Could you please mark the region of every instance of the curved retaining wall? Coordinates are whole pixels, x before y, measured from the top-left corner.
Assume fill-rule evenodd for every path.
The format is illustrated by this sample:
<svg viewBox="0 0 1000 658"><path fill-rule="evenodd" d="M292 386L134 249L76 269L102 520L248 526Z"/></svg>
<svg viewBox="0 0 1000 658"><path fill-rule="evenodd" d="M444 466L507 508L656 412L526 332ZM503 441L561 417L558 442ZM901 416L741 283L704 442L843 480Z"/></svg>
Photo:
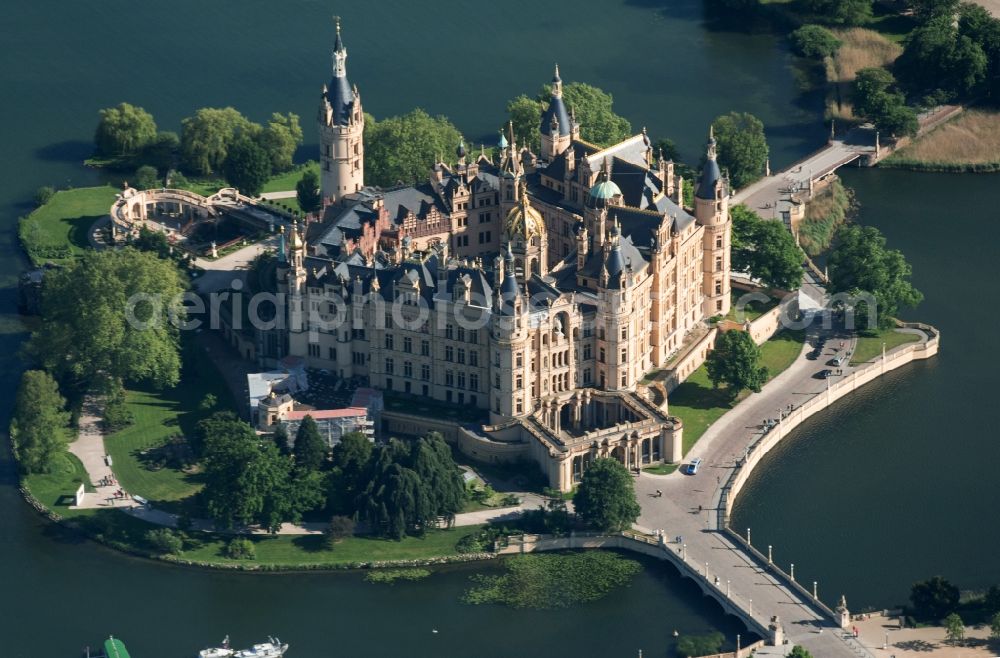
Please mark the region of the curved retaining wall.
<svg viewBox="0 0 1000 658"><path fill-rule="evenodd" d="M840 399L884 374L914 361L930 358L938 353L940 334L936 328L921 323L906 323L902 327L919 329L928 335L928 341L898 347L885 355L855 371L795 409L772 429L751 445L747 460L735 470L720 492L720 526L728 529L728 523L736 498L756 467L766 454L802 422L816 413L825 409Z"/></svg>

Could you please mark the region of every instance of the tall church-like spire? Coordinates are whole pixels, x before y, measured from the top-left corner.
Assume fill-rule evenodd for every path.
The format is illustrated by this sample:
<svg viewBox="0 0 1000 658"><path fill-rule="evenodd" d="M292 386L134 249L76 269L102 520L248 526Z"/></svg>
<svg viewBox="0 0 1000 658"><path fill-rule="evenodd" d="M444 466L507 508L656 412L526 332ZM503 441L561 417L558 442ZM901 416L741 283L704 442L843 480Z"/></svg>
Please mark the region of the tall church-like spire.
<svg viewBox="0 0 1000 658"><path fill-rule="evenodd" d="M347 50L344 44L339 17L335 17L336 32L332 55L332 76L330 82L324 86L318 117L320 138L321 186L324 202L339 201L343 196L359 191L363 186L363 139L364 119L359 91L348 80L346 66Z"/></svg>

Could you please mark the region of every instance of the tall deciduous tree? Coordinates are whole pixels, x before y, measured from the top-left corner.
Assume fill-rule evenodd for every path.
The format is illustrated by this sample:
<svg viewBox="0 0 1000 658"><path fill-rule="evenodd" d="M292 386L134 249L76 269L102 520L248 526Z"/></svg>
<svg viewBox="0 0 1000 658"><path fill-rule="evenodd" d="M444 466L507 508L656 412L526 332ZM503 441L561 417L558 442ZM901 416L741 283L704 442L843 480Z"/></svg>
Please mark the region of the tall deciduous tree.
<svg viewBox="0 0 1000 658"><path fill-rule="evenodd" d="M338 444L334 446L332 453L332 469L329 480L328 503L333 511L343 514L352 514L356 509L355 502L359 493L365 486L369 476L373 450L373 444L365 435L357 432L351 432L343 436Z"/></svg>
<svg viewBox="0 0 1000 658"><path fill-rule="evenodd" d="M225 176L228 183L237 188L244 194L250 196L258 196L271 174L271 160L265 150L249 137L243 135L229 146L224 166Z"/></svg>
<svg viewBox="0 0 1000 658"><path fill-rule="evenodd" d="M205 486L200 495L213 521L224 528L257 524L271 531L276 531L284 521L297 521L301 510L295 508L295 499L291 474L292 462L280 454L273 442L261 440L249 425L236 419L217 418L211 426L206 442L203 461Z"/></svg>
<svg viewBox="0 0 1000 658"><path fill-rule="evenodd" d="M365 149L365 179L367 183L382 186L391 186L399 182L412 183L426 178L431 167L438 158L449 158L461 141L461 135L448 119L442 116L432 117L423 110L418 108L403 116L390 117L377 122L372 116L366 114L364 135Z"/></svg>
<svg viewBox="0 0 1000 658"><path fill-rule="evenodd" d="M508 102L506 107L509 121L513 123L515 137L519 146L526 146L536 152L540 147L540 138L539 127L544 106L538 99L525 95L521 95ZM504 135L507 135L508 128L506 124L500 128Z"/></svg>
<svg viewBox="0 0 1000 658"><path fill-rule="evenodd" d="M358 516L366 521L375 532L398 539L407 534L421 534L440 517L451 518L460 510L464 497L464 484L447 446L439 435L433 433L408 444L394 440L380 449L373 459L370 476L365 487L357 497Z"/></svg>
<svg viewBox="0 0 1000 658"><path fill-rule="evenodd" d="M100 110L100 119L95 134L95 144L99 153L105 156L126 156L133 155L157 137L157 128L152 115L140 107L126 103L122 103L115 107Z"/></svg>
<svg viewBox="0 0 1000 658"><path fill-rule="evenodd" d="M787 658L813 658L811 653L800 645L796 645L789 654Z"/></svg>
<svg viewBox="0 0 1000 658"><path fill-rule="evenodd" d="M801 284L803 273L803 256L792 235L781 222L761 219L756 213L743 205L733 207L731 214L733 221L732 267L734 271L744 272L762 281L766 286L788 290L797 289Z"/></svg>
<svg viewBox="0 0 1000 658"><path fill-rule="evenodd" d="M709 378L716 387L722 384L726 385L732 397L736 397L744 388L758 392L767 380L768 369L760 364L761 351L748 332L734 330L723 332L719 337L715 347L709 354L706 360L706 366Z"/></svg>
<svg viewBox="0 0 1000 658"><path fill-rule="evenodd" d="M64 410L65 400L59 392L57 383L48 373L38 370L28 370L23 373L19 390L16 397L10 431L14 452L23 471L29 473L49 472L54 458L65 451L68 439L67 427L70 415Z"/></svg>
<svg viewBox="0 0 1000 658"><path fill-rule="evenodd" d="M261 130L260 126L251 122L231 106L226 108L201 108L192 116L182 120L181 147L182 163L187 171L200 175L207 175L221 170L227 158L230 146L241 137L256 138Z"/></svg>
<svg viewBox="0 0 1000 658"><path fill-rule="evenodd" d="M639 516L641 510L635 496L633 478L618 460L609 458L598 458L593 461L585 472L574 497L574 507L577 515L588 527L603 532L624 530L629 528Z"/></svg>
<svg viewBox="0 0 1000 658"><path fill-rule="evenodd" d="M293 113L283 114L274 112L260 135L259 140L261 146L267 154L270 160L272 172L281 172L291 169L295 152L303 140L303 132L299 123L299 117Z"/></svg>
<svg viewBox="0 0 1000 658"><path fill-rule="evenodd" d="M159 387L176 385L180 377L179 330L168 316L183 320L185 316L180 298L185 286L180 272L172 262L158 258L154 253L127 248L119 250L91 251L69 266L48 274L43 295L40 327L32 336L27 349L60 378L67 375L89 383L103 383L114 380L146 383Z"/></svg>
<svg viewBox="0 0 1000 658"><path fill-rule="evenodd" d="M879 327L886 328L892 325L893 319L901 307L915 307L924 297L909 281L912 270L901 251L886 248L886 239L876 227L843 226L837 234L837 242L828 260L830 280L829 292L853 295L870 294L876 302L877 322Z"/></svg>
<svg viewBox="0 0 1000 658"><path fill-rule="evenodd" d="M294 453L296 466L305 471L316 471L320 469L326 458L328 451L327 445L321 435L315 419L310 415L306 415L299 425L294 445Z"/></svg>
<svg viewBox="0 0 1000 658"><path fill-rule="evenodd" d="M718 161L721 168L728 169L733 185L737 188L744 187L764 176L769 151L762 122L750 113L731 112L715 119L712 124L718 147Z"/></svg>
<svg viewBox="0 0 1000 658"><path fill-rule="evenodd" d="M921 581L913 584L910 595L913 615L919 619L930 621L938 621L955 610L958 605L960 597L959 589L947 580L940 576L935 576L925 581Z"/></svg>
<svg viewBox="0 0 1000 658"><path fill-rule="evenodd" d="M303 211L308 212L314 212L318 210L322 207L322 200L319 179L315 171L308 169L304 173L296 185L296 196L299 204Z"/></svg>
<svg viewBox="0 0 1000 658"><path fill-rule="evenodd" d="M581 126L581 138L601 146L608 146L619 142L631 136L632 128L628 120L614 112L612 95L594 86L579 82L574 82L563 85L563 99L568 109L572 110ZM546 85L538 97L541 103L547 106L551 98L551 87Z"/></svg>
<svg viewBox="0 0 1000 658"><path fill-rule="evenodd" d="M809 24L801 27L792 32L789 37L793 49L799 56L815 59L820 59L833 56L843 43L829 30L821 26Z"/></svg>

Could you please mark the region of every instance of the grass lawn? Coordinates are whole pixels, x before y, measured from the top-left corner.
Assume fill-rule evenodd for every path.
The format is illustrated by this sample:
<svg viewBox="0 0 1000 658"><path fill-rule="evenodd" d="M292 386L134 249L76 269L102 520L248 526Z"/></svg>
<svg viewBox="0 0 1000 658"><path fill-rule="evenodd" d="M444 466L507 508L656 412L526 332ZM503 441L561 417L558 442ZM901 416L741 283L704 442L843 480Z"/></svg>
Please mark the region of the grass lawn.
<svg viewBox="0 0 1000 658"><path fill-rule="evenodd" d="M95 221L107 214L115 198L116 190L109 186L59 190L49 202L34 211L20 222L19 233L25 248L36 265L46 261L65 262L81 254L89 247L88 232ZM57 253L48 250L63 250L58 256L46 256L46 253Z"/></svg>
<svg viewBox="0 0 1000 658"><path fill-rule="evenodd" d="M853 114L852 87L857 71L869 67L888 67L902 53L902 46L875 30L855 27L851 28L833 30L834 35L843 43L836 54L826 60L826 75L829 86L827 101L827 119L850 122L857 122L858 118Z"/></svg>
<svg viewBox="0 0 1000 658"><path fill-rule="evenodd" d="M187 345L184 355L184 370L181 383L176 388L164 391L132 390L127 391L127 404L136 419L132 425L105 438L106 449L113 459L113 469L124 489L153 501L176 501L189 497L201 488L197 475L167 467L158 468L150 462L151 454L143 452L165 445L171 437L192 434L198 422L215 411L233 408L230 392L212 363L197 353L195 345ZM217 397L218 404L214 410L200 410L199 405L209 392Z"/></svg>
<svg viewBox="0 0 1000 658"><path fill-rule="evenodd" d="M187 182L186 184L178 186L181 189L193 192L202 196L208 197L214 194L223 188L230 187L228 183L220 179L195 179Z"/></svg>
<svg viewBox="0 0 1000 658"><path fill-rule="evenodd" d="M296 185L301 178L306 169L310 169L319 175L319 163L314 161L310 161L296 167L290 171L277 175L268 180L261 191L265 193L271 192L291 191L296 189Z"/></svg>
<svg viewBox="0 0 1000 658"><path fill-rule="evenodd" d="M660 475L667 475L672 473L677 470L680 464L659 464L652 466L643 468L643 471L651 474Z"/></svg>
<svg viewBox="0 0 1000 658"><path fill-rule="evenodd" d="M881 356L883 341L887 352L901 345L919 340L919 336L907 333L903 333L890 329L881 331L872 336L859 336L855 350L850 361L851 366L865 363Z"/></svg>
<svg viewBox="0 0 1000 658"><path fill-rule="evenodd" d="M887 158L887 166L918 166L929 169L958 170L962 168L994 170L1000 167L1000 112L989 110L970 109L937 127Z"/></svg>
<svg viewBox="0 0 1000 658"><path fill-rule="evenodd" d="M184 551L179 557L184 559L222 563L251 565L262 564L284 565L315 564L331 565L388 560L416 560L447 556L456 554L455 546L459 539L480 530L483 526L464 526L452 529L430 531L423 537L406 537L400 541L363 537L350 537L337 544L333 550L324 550L322 535L251 536L256 552L256 560L232 560L224 557L224 549L229 537L211 536L199 546Z"/></svg>
<svg viewBox="0 0 1000 658"><path fill-rule="evenodd" d="M731 308L725 319L735 322L742 321L753 321L757 319L765 313L775 307L781 301L774 298L769 298L766 302L754 300L748 302L741 307L741 317L737 319L737 308L740 301L743 296L750 294L748 291L733 289L731 292Z"/></svg>
<svg viewBox="0 0 1000 658"><path fill-rule="evenodd" d="M67 508L74 503L74 495L81 483L85 483L87 491L95 491L89 483L89 479L82 464L75 455L67 453L56 459L51 473L45 474L32 474L25 477L25 485L38 501L61 514L65 515Z"/></svg>
<svg viewBox="0 0 1000 658"><path fill-rule="evenodd" d="M703 364L683 383L669 395L669 413L680 418L684 424L683 439L683 453L686 455L708 428L714 422L737 403L749 395L749 391L744 391L733 401L725 387L714 389L708 377L707 369ZM761 364L767 367L769 372L769 381L789 367L800 354L805 337L804 331L785 331L778 334L761 346Z"/></svg>

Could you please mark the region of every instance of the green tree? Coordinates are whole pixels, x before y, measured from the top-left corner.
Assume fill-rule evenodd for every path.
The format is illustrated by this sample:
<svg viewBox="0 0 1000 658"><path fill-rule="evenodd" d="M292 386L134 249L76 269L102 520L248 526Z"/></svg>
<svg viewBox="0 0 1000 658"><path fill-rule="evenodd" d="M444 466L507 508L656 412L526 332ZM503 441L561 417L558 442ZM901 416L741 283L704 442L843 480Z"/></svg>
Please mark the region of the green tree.
<svg viewBox="0 0 1000 658"><path fill-rule="evenodd" d="M284 424L278 424L271 437L280 452L285 455L291 454L291 450L289 446L290 437L287 428Z"/></svg>
<svg viewBox="0 0 1000 658"><path fill-rule="evenodd" d="M870 22L873 16L873 0L804 0L805 7L825 22L840 25L855 26L864 25Z"/></svg>
<svg viewBox="0 0 1000 658"><path fill-rule="evenodd" d="M563 99L568 109L573 111L581 127L581 138L601 146L609 146L624 140L632 135L632 127L628 120L613 111L613 97L599 88L585 83L573 82L563 86ZM546 108L551 98L551 86L546 85L539 96L539 100ZM536 122L536 133L538 127Z"/></svg>
<svg viewBox="0 0 1000 658"><path fill-rule="evenodd" d="M719 166L728 170L734 187L741 188L753 183L764 175L769 152L762 122L751 114L732 112L716 118L712 125L717 142Z"/></svg>
<svg viewBox="0 0 1000 658"><path fill-rule="evenodd" d="M641 510L635 496L633 479L626 468L616 459L608 458L598 458L593 461L585 472L574 497L574 508L579 519L589 527L600 532L620 531L630 528L639 516Z"/></svg>
<svg viewBox="0 0 1000 658"><path fill-rule="evenodd" d="M154 167L160 171L168 171L176 165L177 158L180 147L179 136L173 132L160 131L151 141L144 145L138 158L143 163Z"/></svg>
<svg viewBox="0 0 1000 658"><path fill-rule="evenodd" d="M226 545L226 557L238 560L252 560L256 558L256 553L253 541L245 537L235 537Z"/></svg>
<svg viewBox="0 0 1000 658"><path fill-rule="evenodd" d="M802 646L796 645L788 655L788 658L812 658L812 654L804 648Z"/></svg>
<svg viewBox="0 0 1000 658"><path fill-rule="evenodd" d="M117 106L100 110L100 119L95 134L95 144L99 154L108 157L117 157L134 155L147 144L155 139L157 131L153 116L140 107L126 103L122 103Z"/></svg>
<svg viewBox="0 0 1000 658"><path fill-rule="evenodd" d="M418 108L403 116L390 117L377 122L370 115L366 115L364 136L365 148L365 179L367 183L386 187L394 185L398 182L413 183L426 178L431 167L437 159L450 156L461 140L461 135L448 119L442 116L432 117L423 110Z"/></svg>
<svg viewBox="0 0 1000 658"><path fill-rule="evenodd" d="M527 146L536 153L540 147L540 137L539 128L544 107L539 100L530 98L526 95L521 95L508 102L506 107L509 121L513 123L515 137L519 146ZM506 137L508 129L506 124L500 129Z"/></svg>
<svg viewBox="0 0 1000 658"><path fill-rule="evenodd" d="M339 513L352 514L357 510L355 505L357 497L366 484L372 459L373 445L364 434L353 432L344 435L332 450L332 467L329 481L328 502L330 508Z"/></svg>
<svg viewBox="0 0 1000 658"><path fill-rule="evenodd" d="M310 415L306 415L299 425L294 445L294 454L296 466L305 471L316 471L320 469L327 457L328 447L321 435L315 419Z"/></svg>
<svg viewBox="0 0 1000 658"><path fill-rule="evenodd" d="M927 92L937 100L968 97L980 90L988 72L987 57L981 45L959 31L958 25L950 16L938 16L912 32L908 38L903 52L893 67L911 89Z"/></svg>
<svg viewBox="0 0 1000 658"><path fill-rule="evenodd" d="M158 173L155 167L148 165L141 165L135 172L131 185L139 190L144 190L153 189L161 187Z"/></svg>
<svg viewBox="0 0 1000 658"><path fill-rule="evenodd" d="M889 106L904 102L902 95L895 91L897 83L896 79L887 69L879 67L871 67L862 69L857 72L853 85L852 99L855 112L862 116L872 118L883 114Z"/></svg>
<svg viewBox="0 0 1000 658"><path fill-rule="evenodd" d="M947 641L954 644L959 644L965 639L965 626L963 621L957 613L951 612L944 620Z"/></svg>
<svg viewBox="0 0 1000 658"><path fill-rule="evenodd" d="M733 220L731 257L733 271L746 272L769 287L789 290L797 289L801 284L803 273L803 256L792 235L781 222L761 219L756 213L742 204L732 208L731 215Z"/></svg>
<svg viewBox="0 0 1000 658"><path fill-rule="evenodd" d="M296 195L298 203L304 212L314 212L322 209L322 199L319 180L318 176L314 170L307 169L299 180L296 185Z"/></svg>
<svg viewBox="0 0 1000 658"><path fill-rule="evenodd" d="M54 188L50 186L42 186L37 189L34 196L34 203L36 207L40 207L46 204L55 194Z"/></svg>
<svg viewBox="0 0 1000 658"><path fill-rule="evenodd" d="M837 235L837 242L828 260L828 267L830 279L829 291L834 294L843 293L854 296L870 294L876 302L877 323L880 328L888 328L901 307L916 307L924 297L909 281L912 270L901 251L886 249L886 239L876 227L842 226Z"/></svg>
<svg viewBox="0 0 1000 658"><path fill-rule="evenodd" d="M691 658L719 653L725 638L721 632L713 632L706 635L686 635L679 639L677 643L677 652L680 656Z"/></svg>
<svg viewBox="0 0 1000 658"><path fill-rule="evenodd" d="M257 196L271 175L271 160L266 151L253 140L247 137L242 137L230 145L224 165L225 176L228 183L237 188L245 195L253 197Z"/></svg>
<svg viewBox="0 0 1000 658"><path fill-rule="evenodd" d="M709 378L716 388L721 384L727 385L730 394L734 399L744 388L758 393L768 377L768 369L760 364L761 351L747 331L731 330L722 333L718 338L714 349L710 351L705 363Z"/></svg>
<svg viewBox="0 0 1000 658"><path fill-rule="evenodd" d="M273 442L260 440L252 428L242 421L217 419L206 438L203 463L205 486L200 495L211 518L220 527L227 528L257 524L275 533L283 522L298 520L301 510L295 508L292 487L292 461L280 454Z"/></svg>
<svg viewBox="0 0 1000 658"><path fill-rule="evenodd" d="M155 552L159 554L179 554L183 549L183 541L175 532L168 528L160 528L147 531L144 536L147 545Z"/></svg>
<svg viewBox="0 0 1000 658"><path fill-rule="evenodd" d="M234 142L243 137L256 138L261 129L259 125L252 123L232 107L225 108L201 108L192 116L182 120L181 142L180 146L182 163L185 169L193 173L204 176L221 170L227 159L229 149Z"/></svg>
<svg viewBox="0 0 1000 658"><path fill-rule="evenodd" d="M931 20L943 17L948 19L953 18L959 7L960 0L906 0L906 3L912 11L915 18L921 23L925 23Z"/></svg>
<svg viewBox="0 0 1000 658"><path fill-rule="evenodd" d="M324 531L324 545L328 550L334 548L335 544L352 535L353 535L356 523L349 517L340 515L334 515Z"/></svg>
<svg viewBox="0 0 1000 658"><path fill-rule="evenodd" d="M64 410L66 401L59 392L57 383L47 372L39 370L28 370L23 373L15 402L10 428L13 450L21 470L27 473L40 473L49 472L55 457L65 452L68 441L67 426L71 415Z"/></svg>
<svg viewBox="0 0 1000 658"><path fill-rule="evenodd" d="M900 104L888 107L884 113L874 118L874 124L878 130L893 137L916 137L919 130L919 121L915 110L904 105Z"/></svg>
<svg viewBox="0 0 1000 658"><path fill-rule="evenodd" d="M259 139L260 144L270 159L272 172L279 172L286 171L292 168L295 151L301 144L303 140L303 132L299 123L299 117L292 113L285 114L273 113L271 118L261 132Z"/></svg>
<svg viewBox="0 0 1000 658"><path fill-rule="evenodd" d="M458 468L451 457L450 451L439 434L433 433L407 444L393 439L373 456L371 475L356 500L359 518L367 522L376 533L398 539L407 534L421 534L441 517L451 519L463 506L465 493L464 485Z"/></svg>
<svg viewBox="0 0 1000 658"><path fill-rule="evenodd" d="M28 344L28 351L58 377L68 376L86 383L116 381L147 383L156 387L174 386L180 378L179 329L168 315L182 322L185 318L181 295L184 289L181 273L171 261L162 260L152 253L126 248L119 250L91 251L65 268L49 273L43 293L40 325Z"/></svg>
<svg viewBox="0 0 1000 658"><path fill-rule="evenodd" d="M996 612L998 613L994 613L990 620L990 639L995 642L1000 640L1000 612Z"/></svg>
<svg viewBox="0 0 1000 658"><path fill-rule="evenodd" d="M987 591L984 597L983 602L985 609L991 614L1000 613L1000 586L992 585Z"/></svg>
<svg viewBox="0 0 1000 658"><path fill-rule="evenodd" d="M829 30L819 25L809 24L801 27L792 32L789 36L793 51L801 56L813 59L822 59L826 57L832 57L843 43Z"/></svg>
<svg viewBox="0 0 1000 658"><path fill-rule="evenodd" d="M915 583L911 588L910 598L913 615L921 620L934 621L940 620L957 608L960 597L959 589L941 576L935 576L927 580Z"/></svg>

